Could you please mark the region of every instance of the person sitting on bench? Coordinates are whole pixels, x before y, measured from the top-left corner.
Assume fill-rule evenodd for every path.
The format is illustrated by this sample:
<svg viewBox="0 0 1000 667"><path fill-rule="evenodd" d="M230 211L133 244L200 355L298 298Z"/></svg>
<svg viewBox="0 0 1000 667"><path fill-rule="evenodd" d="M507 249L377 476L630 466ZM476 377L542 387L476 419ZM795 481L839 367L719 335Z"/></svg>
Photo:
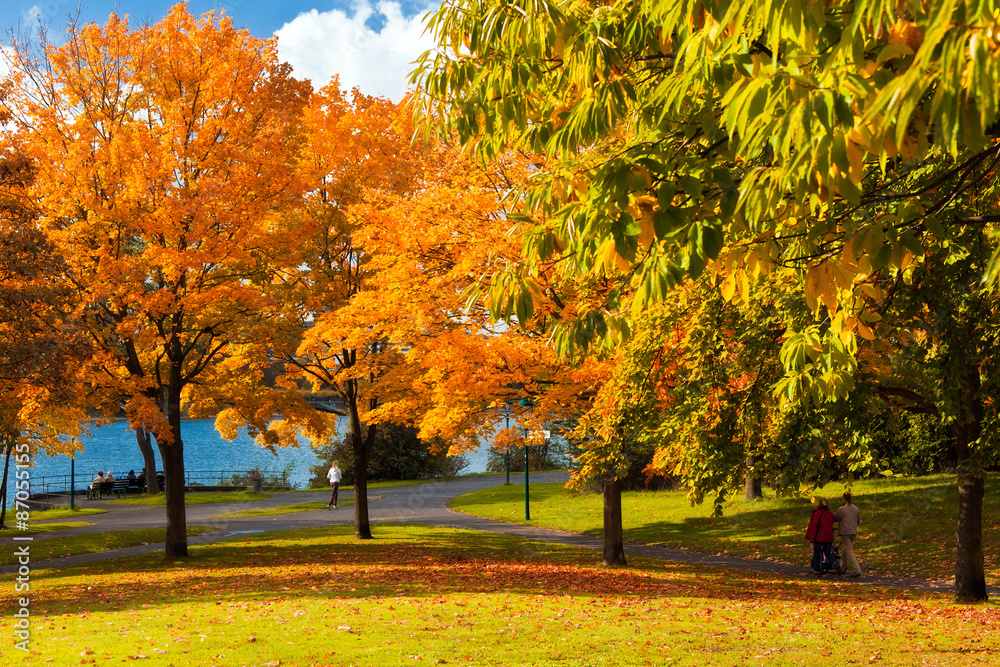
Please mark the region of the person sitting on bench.
<svg viewBox="0 0 1000 667"><path fill-rule="evenodd" d="M93 497L99 498L102 487L106 481L103 471L99 471L97 475L88 488L88 498Z"/></svg>

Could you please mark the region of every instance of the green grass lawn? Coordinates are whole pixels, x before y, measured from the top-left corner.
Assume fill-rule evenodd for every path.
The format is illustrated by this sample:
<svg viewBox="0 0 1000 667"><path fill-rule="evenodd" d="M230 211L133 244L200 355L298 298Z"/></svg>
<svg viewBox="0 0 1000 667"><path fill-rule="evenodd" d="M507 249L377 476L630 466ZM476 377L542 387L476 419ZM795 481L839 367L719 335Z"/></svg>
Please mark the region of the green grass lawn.
<svg viewBox="0 0 1000 667"><path fill-rule="evenodd" d="M73 517L79 517L107 513L106 509L84 508L78 506L72 510L67 507L62 507L49 510L39 511L31 511L30 516L30 522L33 523ZM11 514L9 511L7 518L11 520Z"/></svg>
<svg viewBox="0 0 1000 667"><path fill-rule="evenodd" d="M711 518L711 505L692 506L684 492L627 492L623 494L623 521L626 541L795 563L807 563L811 555L804 536L812 505L808 499L773 498L749 502L740 499L726 504L723 517ZM867 572L944 579L953 578L958 490L949 476L928 477L856 482L851 490L863 516L855 552ZM530 488L532 525L598 536L602 535L603 509L602 496L564 489L561 484L532 484ZM450 506L456 510L505 522L524 523L524 486L514 484L486 489L456 498ZM1000 480L988 479L984 512L984 546L988 584L1000 584L1000 504L995 500L1000 489ZM831 484L824 491L836 509L843 485Z"/></svg>
<svg viewBox="0 0 1000 667"><path fill-rule="evenodd" d="M67 507L42 511L32 511L27 523L28 530L20 530L15 519L16 515L15 511L8 511L6 518L6 527L0 530L0 536L7 537L18 535L31 535L93 525L92 523L83 521L63 521L57 522L58 519L79 517L96 514L106 513L108 510L87 508L78 508L71 510Z"/></svg>
<svg viewBox="0 0 1000 667"><path fill-rule="evenodd" d="M239 491L219 492L190 492L185 494L185 504L189 505L238 502L249 502L271 498L270 494L255 493L251 490L243 490ZM165 494L159 494L108 500L108 502L124 505L157 506L165 506Z"/></svg>
<svg viewBox="0 0 1000 667"><path fill-rule="evenodd" d="M93 523L84 521L69 521L67 522L51 522L41 524L29 521L27 529L22 530L13 524L0 531L0 536L6 537L32 535L84 527L95 525Z"/></svg>
<svg viewBox="0 0 1000 667"><path fill-rule="evenodd" d="M472 473L455 476L448 476L407 480L395 480L369 481L368 485L368 489L391 488L434 483L458 479L477 477L481 477L498 476L498 473L486 472L481 473ZM313 487L308 491L331 491L329 486ZM345 485L341 484L341 489L352 489L352 485Z"/></svg>
<svg viewBox="0 0 1000 667"><path fill-rule="evenodd" d="M328 508L326 501L313 501L315 502L297 503L293 504L264 507L235 511L217 515L213 515L213 518L238 518L264 516L291 513L314 511ZM337 511L353 506L353 499L343 499L338 501L338 507Z"/></svg>
<svg viewBox="0 0 1000 667"><path fill-rule="evenodd" d="M599 568L594 552L499 535L442 528L377 525L375 540L356 541L350 526L268 534L190 548L193 556L180 562L154 554L63 569L34 571L31 580L30 654L4 646L4 665L242 665L295 667L345 665L381 667L396 664L496 665L796 665L814 664L961 665L997 664L1000 612L995 604L959 607L936 595L874 588L833 581L739 572L635 558L630 568ZM0 618L0 632L11 645L15 620L11 611ZM0 588L0 602L7 611L16 608L13 586Z"/></svg>
<svg viewBox="0 0 1000 667"><path fill-rule="evenodd" d="M256 508L231 512L212 516L216 518L240 518L264 516L313 511L327 509L327 501L315 501L309 502ZM338 512L353 506L353 498L341 499L338 502L339 507L334 511ZM369 495L367 499L371 502L384 499L386 495Z"/></svg>
<svg viewBox="0 0 1000 667"><path fill-rule="evenodd" d="M35 562L48 559L136 546L161 542L165 540L166 528L152 528L102 532L82 535L52 538L30 543L30 559ZM187 526L187 536L199 535L219 530L215 527L201 526Z"/></svg>

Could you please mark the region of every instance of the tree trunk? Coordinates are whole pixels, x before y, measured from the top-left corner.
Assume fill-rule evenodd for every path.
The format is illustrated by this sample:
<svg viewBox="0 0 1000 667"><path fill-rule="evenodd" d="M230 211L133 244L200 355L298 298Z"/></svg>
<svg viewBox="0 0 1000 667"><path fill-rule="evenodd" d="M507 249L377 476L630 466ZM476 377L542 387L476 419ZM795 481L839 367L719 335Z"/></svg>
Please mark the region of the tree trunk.
<svg viewBox="0 0 1000 667"><path fill-rule="evenodd" d="M621 498L622 482L617 476L612 479L605 478L603 486L603 502L604 506L603 519L604 546L603 563L608 566L627 565L624 552Z"/></svg>
<svg viewBox="0 0 1000 667"><path fill-rule="evenodd" d="M150 440L150 436L149 432L142 428L135 428L137 443L143 457L145 478L147 489L147 493L156 494L160 491L156 475L156 468L154 454Z"/></svg>
<svg viewBox="0 0 1000 667"><path fill-rule="evenodd" d="M960 603L966 603L986 601L988 597L984 571L984 558L982 544L982 504L984 493L984 480L982 476L969 473L967 463L959 463L958 478L959 504L958 513L955 600Z"/></svg>
<svg viewBox="0 0 1000 667"><path fill-rule="evenodd" d="M361 433L351 433L354 458L354 513L355 533L356 539L372 539L367 500L367 477L368 457Z"/></svg>
<svg viewBox="0 0 1000 667"><path fill-rule="evenodd" d="M755 460L753 456L748 456L746 460L746 464L748 472L745 477L744 500L755 500L763 497L761 482L760 478L755 476L753 471L753 467Z"/></svg>
<svg viewBox="0 0 1000 667"><path fill-rule="evenodd" d="M13 441L7 443L5 450L5 457L2 481L0 484L0 509L0 529L5 528L6 504L6 495L8 484L8 479L9 463L15 444ZM72 482L71 487L72 490Z"/></svg>
<svg viewBox="0 0 1000 667"><path fill-rule="evenodd" d="M181 434L180 390L182 385L179 364L175 363L171 365L169 382L165 388L167 394L165 398L166 417L172 433L170 444L163 444L163 438L156 436L157 443L164 469L166 505L166 539L165 552L168 557L184 557L188 556L186 532L185 483L182 439Z"/></svg>
<svg viewBox="0 0 1000 667"><path fill-rule="evenodd" d="M956 534L957 538L955 601L961 603L987 601L982 542L982 503L984 495L984 476L981 468L974 459L975 453L973 449L981 434L981 422L982 412L979 402L980 379L978 369L968 371L964 384L963 400L968 417L964 423L954 423L952 429L956 437L955 448L957 459L958 490L959 502Z"/></svg>
<svg viewBox="0 0 1000 667"><path fill-rule="evenodd" d="M362 427L355 392L344 397L349 416L349 425L354 461L354 513L355 533L356 539L373 539L370 526L367 497L367 476L371 449L376 429L376 425L368 425L366 430Z"/></svg>
<svg viewBox="0 0 1000 667"><path fill-rule="evenodd" d="M160 492L159 485L156 475L156 466L152 446L150 442L150 433L144 428L135 428L137 443L143 458L147 493L155 494ZM131 339L125 339L124 346L127 357L127 367L133 378L145 378L146 374L136 350L135 341ZM144 396L151 400L159 401L161 389L151 388L144 392ZM175 436L179 436L179 432L175 432Z"/></svg>

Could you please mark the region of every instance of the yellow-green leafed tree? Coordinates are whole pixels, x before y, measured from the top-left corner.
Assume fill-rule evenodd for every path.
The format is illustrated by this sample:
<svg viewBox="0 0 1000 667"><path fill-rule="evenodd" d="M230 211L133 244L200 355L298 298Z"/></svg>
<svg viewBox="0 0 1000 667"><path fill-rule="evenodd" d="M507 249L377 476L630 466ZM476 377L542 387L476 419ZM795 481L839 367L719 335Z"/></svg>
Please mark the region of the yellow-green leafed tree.
<svg viewBox="0 0 1000 667"><path fill-rule="evenodd" d="M672 301L674 290L709 270L726 299L747 300L756 277L778 269L792 271L816 321L788 329L781 353L787 375L775 387L784 401L845 401L854 389L858 352L878 334L878 317L932 249L952 248L959 262L966 248L953 240L982 227L988 246L983 278L994 282L1000 265L995 232L1000 213L991 187L1000 158L1000 111L995 90L1000 76L1000 8L991 2L895 0L707 1L689 2L462 0L442 6L430 23L439 44L419 61L413 80L422 88L427 134L440 130L453 135L487 161L511 148L526 148L547 158L525 192L522 262L484 280L495 315L535 298L525 277L550 265L574 274L615 280L619 297L598 310L572 314L554 327L554 340L564 353L580 348L612 349L626 338L636 318L653 304ZM962 445L958 562L974 564L957 571L956 596L963 601L985 598L976 516L982 500L981 464L994 454L996 437L987 432ZM947 423L977 422L978 399L941 412Z"/></svg>

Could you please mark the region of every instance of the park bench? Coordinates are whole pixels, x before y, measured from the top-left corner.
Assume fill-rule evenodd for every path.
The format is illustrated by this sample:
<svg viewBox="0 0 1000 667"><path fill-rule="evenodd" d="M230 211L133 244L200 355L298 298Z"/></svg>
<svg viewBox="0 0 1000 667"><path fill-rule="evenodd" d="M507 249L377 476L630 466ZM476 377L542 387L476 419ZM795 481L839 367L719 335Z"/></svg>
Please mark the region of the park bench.
<svg viewBox="0 0 1000 667"><path fill-rule="evenodd" d="M103 495L111 493L117 480L113 481L99 483L96 488L93 483L88 487L87 494L87 499L95 499L99 500Z"/></svg>
<svg viewBox="0 0 1000 667"><path fill-rule="evenodd" d="M115 480L110 492L114 494L116 498L127 497L128 493L131 492L137 495L145 492L145 485L144 481L135 479L130 480L126 477Z"/></svg>

